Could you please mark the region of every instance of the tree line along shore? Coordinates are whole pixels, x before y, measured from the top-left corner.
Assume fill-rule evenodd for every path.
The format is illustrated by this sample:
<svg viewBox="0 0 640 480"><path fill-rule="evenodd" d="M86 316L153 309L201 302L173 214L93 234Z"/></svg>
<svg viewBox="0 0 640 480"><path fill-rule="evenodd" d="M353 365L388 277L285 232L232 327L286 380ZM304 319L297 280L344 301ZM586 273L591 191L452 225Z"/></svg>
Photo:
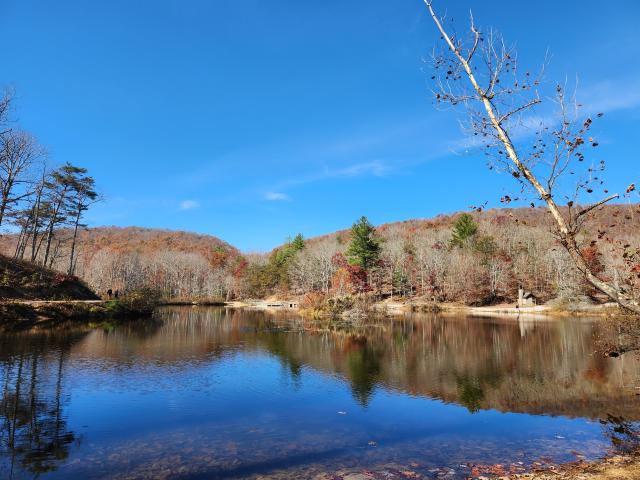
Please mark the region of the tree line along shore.
<svg viewBox="0 0 640 480"><path fill-rule="evenodd" d="M351 229L312 239L296 236L271 252L243 254L233 247L211 236L135 228L113 228L82 229L77 234L74 254L75 276L65 272L73 244L61 241L48 265L58 274L58 281L78 277L102 297L110 289L129 293L146 290L168 302L217 302L252 299L293 298L300 307L311 308L365 298L369 302L386 302L427 305L432 304L454 304L475 307L515 307L520 289L530 293L538 305L550 303L553 311L588 309L608 301L586 281L554 238L548 235L548 216L542 209L500 209L387 224L376 228L365 218L359 219ZM640 213L637 205L610 205L599 211L590 224L594 236L606 228L627 244L640 246ZM604 278L625 278L627 266L618 260L612 245L591 246L585 234L584 253ZM14 234L0 237L0 249L16 263L43 266L39 256L33 261L15 254L21 236ZM13 281L6 272L0 279L0 291L6 299L12 296L8 289ZM55 229L53 237L67 238L74 232Z"/></svg>

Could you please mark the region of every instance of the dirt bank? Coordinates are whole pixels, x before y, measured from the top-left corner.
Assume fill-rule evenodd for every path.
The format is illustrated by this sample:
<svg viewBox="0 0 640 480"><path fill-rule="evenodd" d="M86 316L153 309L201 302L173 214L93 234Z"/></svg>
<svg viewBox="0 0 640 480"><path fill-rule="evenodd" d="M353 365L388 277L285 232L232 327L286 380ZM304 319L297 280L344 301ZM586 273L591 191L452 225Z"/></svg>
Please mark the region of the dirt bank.
<svg viewBox="0 0 640 480"><path fill-rule="evenodd" d="M44 328L53 327L69 321L76 322L80 321L89 322L124 319L151 315L153 308L146 305L137 305L131 302L114 300L107 301L97 300L62 300L54 301L48 300L26 301L15 300L0 302L0 330L24 330L32 328Z"/></svg>

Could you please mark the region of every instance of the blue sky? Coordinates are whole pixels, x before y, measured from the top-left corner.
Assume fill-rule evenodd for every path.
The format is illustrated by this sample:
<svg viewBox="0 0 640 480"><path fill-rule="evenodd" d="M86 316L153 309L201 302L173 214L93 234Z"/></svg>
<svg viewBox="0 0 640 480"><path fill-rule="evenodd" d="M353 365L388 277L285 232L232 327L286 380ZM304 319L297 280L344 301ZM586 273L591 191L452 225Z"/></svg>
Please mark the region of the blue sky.
<svg viewBox="0 0 640 480"><path fill-rule="evenodd" d="M54 162L67 161L90 168L105 200L88 214L90 225L133 225L187 230L213 234L245 250L267 250L299 231L308 237L345 228L364 213L376 224L461 210L488 201L488 206L500 206L499 197L513 191L512 178L487 171L481 151L460 151L462 133L455 112L435 110L431 97L428 67L422 61L438 40L421 0L365 1L236 0L74 1L0 0L0 40L3 47L0 84L16 88L19 121L46 145ZM461 26L471 5L478 25L496 28L518 46L521 64L537 66L549 50L552 56L546 77L551 80L578 77L582 102L607 113L597 127L601 157L608 161L608 183L612 192L640 179L640 64L640 3L634 0L594 1L482 2L440 0Z"/></svg>

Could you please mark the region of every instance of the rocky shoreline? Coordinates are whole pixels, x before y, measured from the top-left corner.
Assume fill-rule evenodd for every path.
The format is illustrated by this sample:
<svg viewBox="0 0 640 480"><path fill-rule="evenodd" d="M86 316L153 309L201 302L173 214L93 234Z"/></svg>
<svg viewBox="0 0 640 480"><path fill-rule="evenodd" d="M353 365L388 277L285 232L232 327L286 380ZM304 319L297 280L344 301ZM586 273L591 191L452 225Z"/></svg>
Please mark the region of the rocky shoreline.
<svg viewBox="0 0 640 480"><path fill-rule="evenodd" d="M601 460L590 462L580 461L561 465L557 467L553 467L541 468L534 472L517 475L511 478L517 479L542 480L632 480L640 478L640 450L637 449L625 454L613 454Z"/></svg>
<svg viewBox="0 0 640 480"><path fill-rule="evenodd" d="M449 479L464 478L472 480L487 480L491 479L512 480L637 480L640 476L640 451L626 454L616 454L597 461L581 461L558 465L540 461L526 468L521 462L514 464L461 464L457 470L448 467L432 468L424 468L417 461L408 465L396 464L389 464L370 469L354 468L344 468L333 471L319 471L311 469L303 473L303 477L315 480L406 480ZM294 478L302 478L299 472L283 471L285 472L251 477L256 479L287 480Z"/></svg>

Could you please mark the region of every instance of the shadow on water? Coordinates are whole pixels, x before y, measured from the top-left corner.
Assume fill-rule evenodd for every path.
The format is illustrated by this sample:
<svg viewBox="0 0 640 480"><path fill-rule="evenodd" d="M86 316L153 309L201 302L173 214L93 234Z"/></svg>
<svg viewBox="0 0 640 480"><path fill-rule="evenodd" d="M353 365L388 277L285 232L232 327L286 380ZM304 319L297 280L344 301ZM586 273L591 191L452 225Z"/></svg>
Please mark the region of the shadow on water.
<svg viewBox="0 0 640 480"><path fill-rule="evenodd" d="M291 455L287 456L254 463L249 462L240 466L224 469L213 469L197 474L186 474L179 477L184 479L195 480L217 478L217 479L232 478L240 478L255 474L266 474L275 470L294 468L316 462L330 460L345 454L343 449L334 448L310 453Z"/></svg>
<svg viewBox="0 0 640 480"><path fill-rule="evenodd" d="M314 451L271 458L263 461L247 462L239 466L224 468L216 468L195 474L186 474L178 478L193 480L207 479L242 478L253 475L263 475L280 470L306 466L310 464L319 463L337 464L338 460L344 458L363 455L367 448L361 445L352 445L348 447L320 449ZM385 446L392 448L398 444L403 444L408 441L415 441L423 438L422 434L413 430L404 430L389 434L379 435L379 440L384 442ZM446 432L432 430L430 434Z"/></svg>

